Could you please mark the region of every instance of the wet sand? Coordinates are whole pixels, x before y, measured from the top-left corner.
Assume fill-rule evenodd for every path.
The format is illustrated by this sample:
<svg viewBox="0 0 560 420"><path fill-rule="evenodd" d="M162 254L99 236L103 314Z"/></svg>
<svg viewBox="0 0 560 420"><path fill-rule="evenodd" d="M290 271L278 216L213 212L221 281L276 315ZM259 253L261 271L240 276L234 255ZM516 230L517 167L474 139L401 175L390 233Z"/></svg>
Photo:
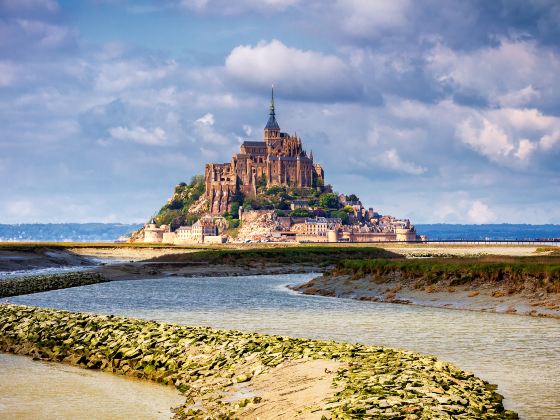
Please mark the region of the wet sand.
<svg viewBox="0 0 560 420"><path fill-rule="evenodd" d="M34 418L51 419L167 419L172 417L171 407L177 407L183 403L184 399L174 387L161 385L156 383L117 376L109 373L79 368L60 363L35 361L28 357L0 353L0 390L0 417L4 419L30 419Z"/></svg>

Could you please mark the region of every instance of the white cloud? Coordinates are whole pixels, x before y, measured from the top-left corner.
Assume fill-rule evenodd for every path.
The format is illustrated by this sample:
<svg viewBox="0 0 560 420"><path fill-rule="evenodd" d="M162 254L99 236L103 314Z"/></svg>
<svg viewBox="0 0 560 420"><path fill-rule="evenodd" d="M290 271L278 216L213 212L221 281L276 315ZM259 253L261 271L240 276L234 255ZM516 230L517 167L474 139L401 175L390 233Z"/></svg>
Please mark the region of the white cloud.
<svg viewBox="0 0 560 420"><path fill-rule="evenodd" d="M540 139L539 144L542 150L547 151L548 151L554 148L557 144L560 145L560 130L554 132L550 134L545 135Z"/></svg>
<svg viewBox="0 0 560 420"><path fill-rule="evenodd" d="M560 136L560 118L544 115L536 109L506 109L491 110L475 113L471 111L472 115L457 125L456 136L464 143L476 151L495 162L507 164L518 163L527 164L529 160L539 152L545 152L552 149Z"/></svg>
<svg viewBox="0 0 560 420"><path fill-rule="evenodd" d="M226 59L225 66L227 73L244 84L261 90L268 89L273 82L283 94L288 96L311 99L316 98L347 98L359 96L362 89L353 78L350 67L336 56L330 55L288 47L278 40L267 42L262 41L255 46L245 45L234 48Z"/></svg>
<svg viewBox="0 0 560 420"><path fill-rule="evenodd" d="M196 122L198 124L204 126L213 126L215 122L214 115L210 113L208 113L203 116L197 119Z"/></svg>
<svg viewBox="0 0 560 420"><path fill-rule="evenodd" d="M16 200L5 203L5 210L8 215L9 216L23 218L28 217L33 214L35 210L32 201L23 199L21 200Z"/></svg>
<svg viewBox="0 0 560 420"><path fill-rule="evenodd" d="M530 103L537 99L541 96L540 92L533 88L531 84L523 88L515 91L511 91L501 95L498 95L495 99L496 103L503 107L513 107L522 106L528 103Z"/></svg>
<svg viewBox="0 0 560 420"><path fill-rule="evenodd" d="M496 215L486 204L479 200L475 200L468 211L468 217L472 223L482 224L494 222L496 219Z"/></svg>
<svg viewBox="0 0 560 420"><path fill-rule="evenodd" d="M123 60L119 61L112 61L101 64L95 82L97 89L104 91L122 91L133 87L145 85L161 80L167 77L177 68L177 64L173 61L169 61L165 63L157 65L152 65L139 61L132 61Z"/></svg>
<svg viewBox="0 0 560 420"><path fill-rule="evenodd" d="M60 46L70 42L75 34L74 31L67 27L52 24L41 21L20 19L18 22L19 26L28 34L38 38L38 44L42 46L51 48Z"/></svg>
<svg viewBox="0 0 560 420"><path fill-rule="evenodd" d="M414 163L402 160L395 149L391 149L384 152L380 157L378 163L387 168L395 171L404 173L412 175L420 175L426 172L427 169Z"/></svg>
<svg viewBox="0 0 560 420"><path fill-rule="evenodd" d="M300 2L300 0L238 0L234 2L230 0L179 0L178 4L182 7L200 12L208 12L214 14L238 14L246 12L260 12L269 13L282 11Z"/></svg>
<svg viewBox="0 0 560 420"><path fill-rule="evenodd" d="M135 142L141 144L152 146L161 146L167 144L167 136L165 131L159 127L150 130L140 126L134 126L131 128L118 126L120 127L111 127L108 131L111 137L115 139Z"/></svg>
<svg viewBox="0 0 560 420"><path fill-rule="evenodd" d="M457 129L457 135L463 142L478 152L488 157L492 160L499 160L510 155L515 148L510 142L506 133L498 126L490 122L487 118L482 117L477 120L469 118L462 122Z"/></svg>
<svg viewBox="0 0 560 420"><path fill-rule="evenodd" d="M250 137L253 132L253 128L249 125L246 124L242 126L242 128L243 130L246 135L246 136Z"/></svg>
<svg viewBox="0 0 560 420"><path fill-rule="evenodd" d="M15 13L22 12L34 12L39 11L55 12L59 9L57 0L3 0L0 6L0 10L3 9L9 12Z"/></svg>
<svg viewBox="0 0 560 420"><path fill-rule="evenodd" d="M507 106L525 106L540 101L555 101L560 90L560 55L555 51L538 45L535 41L502 39L496 47L490 46L467 52L455 51L439 43L426 56L427 67L438 82L466 94L474 94L487 99L494 105Z"/></svg>
<svg viewBox="0 0 560 420"><path fill-rule="evenodd" d="M522 139L519 143L518 149L515 153L515 157L516 157L522 161L527 161L533 153L537 147L536 144L527 139Z"/></svg>
<svg viewBox="0 0 560 420"><path fill-rule="evenodd" d="M0 87L10 86L16 81L18 72L18 68L15 64L5 61L0 61Z"/></svg>
<svg viewBox="0 0 560 420"><path fill-rule="evenodd" d="M378 35L387 29L404 26L407 22L407 13L412 4L410 0L337 0L335 8L337 20L343 31L355 37L366 37Z"/></svg>
<svg viewBox="0 0 560 420"><path fill-rule="evenodd" d="M214 127L215 123L215 119L213 113L207 113L201 117L196 120L194 124L195 128L194 133L196 138L201 140L204 144L219 145L225 145L230 144L229 138L222 134ZM200 150L204 152L208 157L208 149L202 146Z"/></svg>

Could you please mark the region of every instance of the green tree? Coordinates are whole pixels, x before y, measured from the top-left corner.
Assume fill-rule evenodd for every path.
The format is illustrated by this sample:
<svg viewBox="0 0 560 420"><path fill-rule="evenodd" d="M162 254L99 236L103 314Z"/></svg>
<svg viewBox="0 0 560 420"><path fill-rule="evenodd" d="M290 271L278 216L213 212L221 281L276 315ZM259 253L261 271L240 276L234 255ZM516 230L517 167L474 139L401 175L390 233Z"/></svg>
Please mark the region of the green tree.
<svg viewBox="0 0 560 420"><path fill-rule="evenodd" d="M237 219L239 214L239 209L240 205L239 202L235 201L233 201L231 205L231 209L229 212L232 217L232 218Z"/></svg>
<svg viewBox="0 0 560 420"><path fill-rule="evenodd" d="M343 224L348 224L349 218L349 214L342 210L334 210L329 213L329 217L334 218L339 218L341 219Z"/></svg>
<svg viewBox="0 0 560 420"><path fill-rule="evenodd" d="M290 215L294 217L312 217L312 215L308 210L299 208L301 209L296 209L291 212Z"/></svg>
<svg viewBox="0 0 560 420"><path fill-rule="evenodd" d="M322 194L319 198L319 203L320 207L325 208L334 209L338 209L339 207L339 203L337 195L333 193L324 193L326 194Z"/></svg>
<svg viewBox="0 0 560 420"><path fill-rule="evenodd" d="M346 200L351 202L355 202L359 201L359 199L355 194L351 194L348 196L346 196Z"/></svg>
<svg viewBox="0 0 560 420"><path fill-rule="evenodd" d="M258 178L256 187L257 187L258 190L263 191L265 190L267 184L266 177L264 174L260 177Z"/></svg>

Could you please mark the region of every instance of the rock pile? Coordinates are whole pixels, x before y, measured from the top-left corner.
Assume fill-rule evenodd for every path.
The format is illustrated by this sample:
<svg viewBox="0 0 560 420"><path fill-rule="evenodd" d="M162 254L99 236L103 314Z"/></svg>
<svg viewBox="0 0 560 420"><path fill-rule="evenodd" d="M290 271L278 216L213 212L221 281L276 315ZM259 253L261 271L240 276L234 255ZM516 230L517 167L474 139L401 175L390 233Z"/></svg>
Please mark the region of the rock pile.
<svg viewBox="0 0 560 420"><path fill-rule="evenodd" d="M490 384L449 364L437 361L434 357L379 347L282 337L198 327L189 327L148 321L10 305L0 305L0 351L29 355L38 359L58 361L174 385L186 396L186 403L175 410L176 416L184 418L231 418L250 405L266 404L266 398L237 396L230 391L235 383L250 382L256 375L265 375L270 369L290 360L313 359L334 359L342 362L342 366L336 373L334 381L337 391L322 407L334 418L366 417L411 419L452 417L486 419L518 418L514 413L504 410L501 397Z"/></svg>
<svg viewBox="0 0 560 420"><path fill-rule="evenodd" d="M61 273L49 275L44 275L28 276L0 281L0 298L34 293L86 285L104 282L108 281L101 274L92 272L72 272L70 273Z"/></svg>
<svg viewBox="0 0 560 420"><path fill-rule="evenodd" d="M270 239L274 233L280 230L279 224L276 218L276 216L273 210L255 210L251 211L245 211L243 214L243 218L237 236L237 240L255 240Z"/></svg>

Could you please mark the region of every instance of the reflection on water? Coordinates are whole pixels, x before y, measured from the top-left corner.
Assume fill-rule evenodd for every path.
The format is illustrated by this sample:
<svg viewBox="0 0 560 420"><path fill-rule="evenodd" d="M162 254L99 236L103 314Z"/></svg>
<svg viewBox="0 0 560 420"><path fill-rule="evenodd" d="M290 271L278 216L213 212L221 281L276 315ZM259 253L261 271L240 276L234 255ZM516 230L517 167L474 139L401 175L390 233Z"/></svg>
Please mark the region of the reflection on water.
<svg viewBox="0 0 560 420"><path fill-rule="evenodd" d="M117 314L191 325L206 325L221 328L255 331L285 335L382 345L409 349L438 356L499 385L499 392L506 396L505 406L520 413L523 418L560 418L560 324L559 320L421 307L417 306L388 304L300 295L286 289L285 284L300 283L313 276L308 275L257 276L224 278L171 278L138 280L106 283L11 298L14 303L81 311Z"/></svg>
<svg viewBox="0 0 560 420"><path fill-rule="evenodd" d="M173 417L170 408L179 406L185 401L175 389L158 384L121 377L109 373L87 370L62 364L34 361L29 357L0 354L0 418L27 419L166 419Z"/></svg>

